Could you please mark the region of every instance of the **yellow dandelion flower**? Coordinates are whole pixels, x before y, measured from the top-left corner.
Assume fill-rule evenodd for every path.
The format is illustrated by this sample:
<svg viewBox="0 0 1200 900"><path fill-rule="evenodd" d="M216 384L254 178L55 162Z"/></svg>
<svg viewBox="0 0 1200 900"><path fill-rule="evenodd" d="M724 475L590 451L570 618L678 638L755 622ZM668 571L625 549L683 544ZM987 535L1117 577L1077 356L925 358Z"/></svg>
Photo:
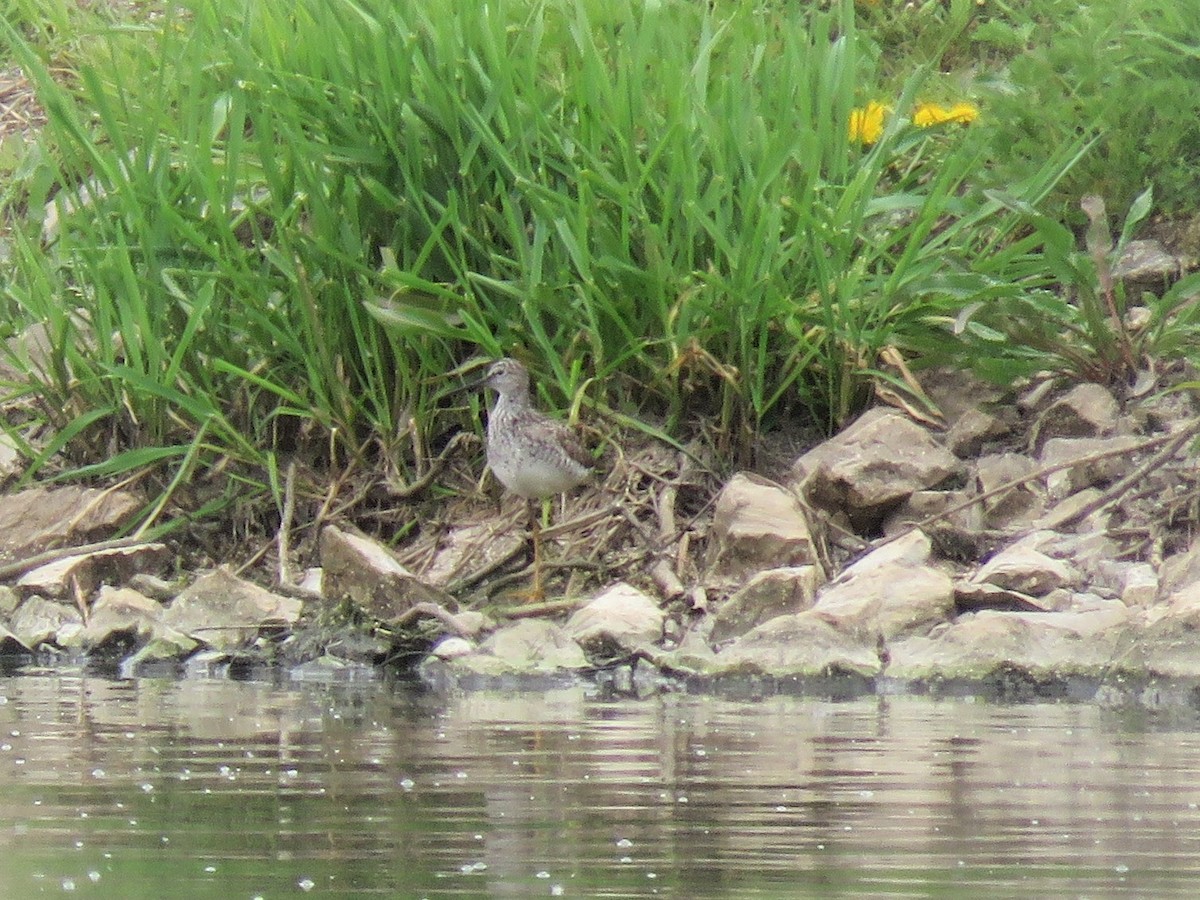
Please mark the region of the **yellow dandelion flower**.
<svg viewBox="0 0 1200 900"><path fill-rule="evenodd" d="M914 125L924 128L947 123L962 124L968 124L976 120L979 115L979 109L975 105L965 102L960 102L948 107L944 107L938 104L930 103L919 104L913 112L912 121Z"/></svg>
<svg viewBox="0 0 1200 900"><path fill-rule="evenodd" d="M876 101L871 101L864 107L857 107L851 110L849 121L849 131L850 139L869 146L878 141L883 131L885 115L891 111L890 107Z"/></svg>

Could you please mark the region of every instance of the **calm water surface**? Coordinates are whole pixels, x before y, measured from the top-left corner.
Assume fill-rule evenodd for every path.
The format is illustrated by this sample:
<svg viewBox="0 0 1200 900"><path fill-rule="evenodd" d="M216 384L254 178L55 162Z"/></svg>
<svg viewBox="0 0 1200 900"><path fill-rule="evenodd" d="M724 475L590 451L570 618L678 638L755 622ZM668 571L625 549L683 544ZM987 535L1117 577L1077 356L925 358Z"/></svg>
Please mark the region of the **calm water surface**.
<svg viewBox="0 0 1200 900"><path fill-rule="evenodd" d="M524 694L435 695L388 683L325 685L207 680L114 680L70 670L26 669L0 678L0 898L63 894L112 898L360 896L411 897L728 897L1195 896L1200 893L1200 724L1193 713L1156 714L1075 703L993 704L982 701L873 697L839 702L795 696L743 702L683 695L607 701L585 687Z"/></svg>

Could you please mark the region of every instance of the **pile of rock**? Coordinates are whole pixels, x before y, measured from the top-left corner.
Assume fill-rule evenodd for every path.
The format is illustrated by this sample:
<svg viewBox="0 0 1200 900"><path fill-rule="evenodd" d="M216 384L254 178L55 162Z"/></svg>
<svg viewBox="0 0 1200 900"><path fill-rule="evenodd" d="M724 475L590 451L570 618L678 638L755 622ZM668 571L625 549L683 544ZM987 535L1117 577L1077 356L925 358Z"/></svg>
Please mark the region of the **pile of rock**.
<svg viewBox="0 0 1200 900"><path fill-rule="evenodd" d="M754 679L766 683L845 676L873 685L923 686L948 681L1022 677L1037 682L1200 677L1200 551L1191 542L1199 481L1186 451L1198 425L1185 394L1121 401L1101 385L1033 385L1017 397L946 372L927 385L948 421L933 427L890 407L871 410L844 431L801 456L780 482L738 473L723 486L707 520L692 523L695 582L669 598L645 569L577 603L515 608L501 625L479 611L461 610L446 589L456 558L510 553L520 529L494 522L467 525L419 574L408 569L385 545L332 525L321 532L319 568L304 585L273 592L218 568L180 587L160 578L170 560L163 544L104 539L130 523L143 502L129 493L79 488L35 488L0 498L0 529L11 566L0 568L0 652L115 653L129 668L165 662L210 667L287 644L303 614L342 606L376 628L370 641L309 644L323 662L378 662L404 634L429 651L419 666L429 680L465 684L511 683L512 676L556 676L624 665L629 681ZM100 539L72 550L44 549Z"/></svg>
<svg viewBox="0 0 1200 900"><path fill-rule="evenodd" d="M1062 388L1047 380L1014 397L948 372L929 380L948 422L938 429L891 408L873 409L844 431L799 458L782 484L743 473L732 477L717 498L708 539L704 588L708 609L675 618L656 617L657 600L625 584L611 589L578 611L562 626L521 624L522 651L506 651L509 629L502 629L478 645L438 646L424 670L437 679L595 665L623 652L642 666L700 681L747 676L766 683L844 675L878 684L916 688L949 681L1023 678L1035 683L1200 677L1200 551L1190 544L1199 479L1186 452L1198 426L1186 397L1120 403L1110 390L1094 383Z"/></svg>

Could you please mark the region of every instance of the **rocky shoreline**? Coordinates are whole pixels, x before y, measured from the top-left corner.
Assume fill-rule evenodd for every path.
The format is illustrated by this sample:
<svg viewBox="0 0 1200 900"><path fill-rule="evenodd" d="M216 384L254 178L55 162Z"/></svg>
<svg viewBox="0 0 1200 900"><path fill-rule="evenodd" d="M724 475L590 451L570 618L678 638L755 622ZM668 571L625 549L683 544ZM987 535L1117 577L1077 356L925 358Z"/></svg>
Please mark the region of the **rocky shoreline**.
<svg viewBox="0 0 1200 900"><path fill-rule="evenodd" d="M1188 372L1148 373L1122 395L1098 384L1042 380L1004 391L955 372L937 372L922 379L940 421L887 405L872 409L839 434L802 454L779 479L739 472L723 485L712 504L615 581L584 597L545 604L464 608L449 588L465 583L447 556L480 562L521 541L519 520L497 523L493 538L464 551L461 535L440 534L419 571L377 540L340 525L323 526L316 567L295 583L269 590L221 567L175 583L164 580L174 556L167 544L111 537L127 527L146 500L125 490L42 486L0 497L0 533L6 536L0 588L0 656L17 658L109 660L123 672L214 671L241 663L319 674L382 664L414 669L429 684L446 688L530 686L542 679L588 677L619 693L665 690L982 692L1001 696L1158 697L1200 706L1200 551L1193 540L1200 481L1189 453L1200 427L1191 393L1164 389L1188 379Z"/></svg>

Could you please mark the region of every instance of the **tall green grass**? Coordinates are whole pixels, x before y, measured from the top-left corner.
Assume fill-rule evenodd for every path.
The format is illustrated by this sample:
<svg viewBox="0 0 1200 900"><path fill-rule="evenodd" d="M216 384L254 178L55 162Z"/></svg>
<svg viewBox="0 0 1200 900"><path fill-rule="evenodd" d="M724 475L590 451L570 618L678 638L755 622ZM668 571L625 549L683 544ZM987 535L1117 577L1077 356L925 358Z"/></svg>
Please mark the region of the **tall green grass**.
<svg viewBox="0 0 1200 900"><path fill-rule="evenodd" d="M516 0L448 6L419 0L215 0L170 7L153 28L104 27L78 59L78 77L65 89L13 28L5 31L47 104L49 151L33 162L15 224L13 264L3 295L25 321L44 323L54 340L47 382L23 386L85 473L130 470L156 460L234 474L221 498L267 489L277 453L292 452L337 468L372 467L385 458L406 466L459 412L438 407L447 372L473 356L520 355L533 365L553 406L577 401L622 421L637 416L679 436L700 416L716 421L731 453L748 451L755 434L785 415L832 429L866 401L888 346L935 359L964 352L950 325L965 307L1022 287L1005 279L1006 243L1024 219L1016 207L1039 201L1080 153L1070 141L1009 187L1005 203L986 195L988 148L969 128L913 129L904 116L924 84L919 70L904 82L883 138L868 148L849 140L850 109L879 95L875 48L859 30L850 3L825 12L797 4ZM31 476L52 456L30 441ZM112 453L88 456L99 435ZM46 208L58 217L43 242Z"/></svg>

